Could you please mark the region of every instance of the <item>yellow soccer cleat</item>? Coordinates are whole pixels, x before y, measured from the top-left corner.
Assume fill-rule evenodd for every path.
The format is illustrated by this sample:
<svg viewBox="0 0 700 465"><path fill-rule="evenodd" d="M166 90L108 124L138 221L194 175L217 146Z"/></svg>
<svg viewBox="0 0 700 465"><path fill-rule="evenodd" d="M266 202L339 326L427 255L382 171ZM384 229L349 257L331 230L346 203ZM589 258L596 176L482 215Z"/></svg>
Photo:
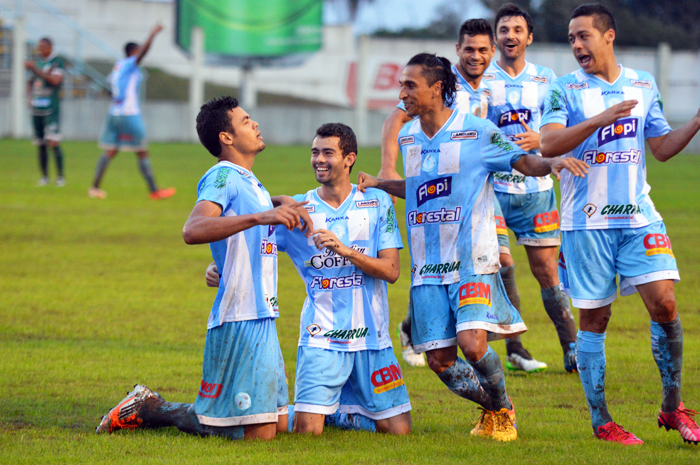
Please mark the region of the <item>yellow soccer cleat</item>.
<svg viewBox="0 0 700 465"><path fill-rule="evenodd" d="M470 431L470 435L485 437L492 437L494 432L494 412L485 409L479 406L479 410L481 410L481 415L474 423L476 426Z"/></svg>
<svg viewBox="0 0 700 465"><path fill-rule="evenodd" d="M507 441L512 441L518 438L517 431L513 422L514 412L514 408L512 413L513 417L511 415L511 411L503 407L500 411L493 413L493 432L492 437L497 440L506 442Z"/></svg>

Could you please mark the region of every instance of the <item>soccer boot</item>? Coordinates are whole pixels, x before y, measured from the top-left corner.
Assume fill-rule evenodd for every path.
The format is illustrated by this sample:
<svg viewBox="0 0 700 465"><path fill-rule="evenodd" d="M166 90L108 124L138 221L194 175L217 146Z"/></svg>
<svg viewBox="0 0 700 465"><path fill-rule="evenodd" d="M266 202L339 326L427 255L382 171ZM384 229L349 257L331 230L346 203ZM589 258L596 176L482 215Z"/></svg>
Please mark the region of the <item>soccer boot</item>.
<svg viewBox="0 0 700 465"><path fill-rule="evenodd" d="M63 187L66 185L66 181L64 177L62 176L61 176L57 178L55 183L57 187Z"/></svg>
<svg viewBox="0 0 700 465"><path fill-rule="evenodd" d="M95 187L90 187L88 191L88 196L91 198L100 199L104 199L107 197L107 193L103 190Z"/></svg>
<svg viewBox="0 0 700 465"><path fill-rule="evenodd" d="M168 198L176 194L176 189L174 188L168 188L166 189L159 189L156 191L152 192L149 194L149 198L153 200L159 200Z"/></svg>
<svg viewBox="0 0 700 465"><path fill-rule="evenodd" d="M576 358L576 354L575 343L571 342L569 348L564 355L564 368L567 373L578 373Z"/></svg>
<svg viewBox="0 0 700 465"><path fill-rule="evenodd" d="M625 445L640 445L644 443L641 439L637 438L634 434L630 433L623 429L623 427L611 421L603 425L598 427L598 431L595 437L602 440L619 443Z"/></svg>
<svg viewBox="0 0 700 465"><path fill-rule="evenodd" d="M532 373L544 371L547 369L547 364L536 360L531 356L527 350L521 347L519 347L507 356L506 368L511 371L524 371L527 373Z"/></svg>
<svg viewBox="0 0 700 465"><path fill-rule="evenodd" d="M487 410L482 407L478 407L479 410L481 410L481 415L474 423L476 426L470 431L470 435L486 437L492 437L494 432L494 412Z"/></svg>
<svg viewBox="0 0 700 465"><path fill-rule="evenodd" d="M513 421L514 413L514 409L508 410L507 408L503 408L497 412L493 412L493 430L492 437L496 440L505 442L517 439L517 430Z"/></svg>
<svg viewBox="0 0 700 465"><path fill-rule="evenodd" d="M157 398L162 400L162 397L145 386L141 385L135 385L133 390L115 407L106 415L102 419L96 430L96 434L105 433L110 433L122 429L134 429L140 427L143 421L140 417L140 410L145 400L152 397Z"/></svg>
<svg viewBox="0 0 700 465"><path fill-rule="evenodd" d="M679 407L674 412L668 413L660 412L658 418L658 424L659 428L664 427L668 430L673 429L678 431L685 442L693 444L700 442L700 428L696 422L692 417L697 413L693 410L686 409L681 401Z"/></svg>
<svg viewBox="0 0 700 465"><path fill-rule="evenodd" d="M511 408L508 412L509 416L510 416L513 427L517 430L516 416L514 405L511 399L507 399L511 402Z"/></svg>
<svg viewBox="0 0 700 465"><path fill-rule="evenodd" d="M411 366L416 366L421 367L426 365L425 356L422 354L416 354L413 348L410 335L403 330L403 322L400 322L397 329L397 335L400 341L402 348L402 356L405 362Z"/></svg>
<svg viewBox="0 0 700 465"><path fill-rule="evenodd" d="M45 186L49 184L49 178L47 177L43 177L37 182L37 186Z"/></svg>

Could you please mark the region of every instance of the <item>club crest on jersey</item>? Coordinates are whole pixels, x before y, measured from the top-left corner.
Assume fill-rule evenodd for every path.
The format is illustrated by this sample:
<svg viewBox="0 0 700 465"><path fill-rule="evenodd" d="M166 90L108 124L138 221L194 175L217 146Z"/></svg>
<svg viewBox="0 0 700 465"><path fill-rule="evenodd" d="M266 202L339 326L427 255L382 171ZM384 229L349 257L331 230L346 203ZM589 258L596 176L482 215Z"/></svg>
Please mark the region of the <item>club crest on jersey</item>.
<svg viewBox="0 0 700 465"><path fill-rule="evenodd" d="M587 82L583 82L581 83L567 83L566 85L567 89L574 90L580 90L585 89L589 87Z"/></svg>
<svg viewBox="0 0 700 465"><path fill-rule="evenodd" d="M369 200L355 201L357 209L358 208L378 208L379 206L379 200L377 199L373 199Z"/></svg>
<svg viewBox="0 0 700 465"><path fill-rule="evenodd" d="M312 337L321 332L323 330L322 329L319 325L314 323L310 325L306 328L309 333Z"/></svg>
<svg viewBox="0 0 700 465"><path fill-rule="evenodd" d="M478 139L478 131L471 130L469 131L462 131L452 132L451 135L451 140L474 140Z"/></svg>
<svg viewBox="0 0 700 465"><path fill-rule="evenodd" d="M598 145L601 146L607 143L623 138L632 138L637 136L637 130L638 122L636 118L625 118L619 120L612 124L604 127L599 130L598 137Z"/></svg>
<svg viewBox="0 0 700 465"><path fill-rule="evenodd" d="M500 127L502 127L514 124L518 124L522 122L529 124L531 120L531 111L528 109L518 109L514 110L511 110L501 114L499 118L498 125Z"/></svg>
<svg viewBox="0 0 700 465"><path fill-rule="evenodd" d="M549 80L547 76L541 76L537 75L539 76L530 76L530 80L535 82L544 83L548 83Z"/></svg>
<svg viewBox="0 0 700 465"><path fill-rule="evenodd" d="M631 80L630 82L632 86L642 87L651 90L652 88L652 84L650 81L640 80Z"/></svg>
<svg viewBox="0 0 700 465"><path fill-rule="evenodd" d="M405 136L399 138L399 144L402 146L411 144L415 143L415 137L413 136Z"/></svg>
<svg viewBox="0 0 700 465"><path fill-rule="evenodd" d="M597 211L597 207L595 205L588 203L590 204L585 205L582 210L589 218Z"/></svg>
<svg viewBox="0 0 700 465"><path fill-rule="evenodd" d="M451 182L452 176L435 179L428 181L419 186L416 193L417 197L417 206L420 206L429 200L441 197L445 197L451 195Z"/></svg>
<svg viewBox="0 0 700 465"><path fill-rule="evenodd" d="M494 80L496 76L495 75L494 73L486 73L482 75L482 78L485 80Z"/></svg>
<svg viewBox="0 0 700 465"><path fill-rule="evenodd" d="M271 256L269 255L278 256L278 248L276 243L266 240L268 239L263 239L261 243L260 254L262 255Z"/></svg>

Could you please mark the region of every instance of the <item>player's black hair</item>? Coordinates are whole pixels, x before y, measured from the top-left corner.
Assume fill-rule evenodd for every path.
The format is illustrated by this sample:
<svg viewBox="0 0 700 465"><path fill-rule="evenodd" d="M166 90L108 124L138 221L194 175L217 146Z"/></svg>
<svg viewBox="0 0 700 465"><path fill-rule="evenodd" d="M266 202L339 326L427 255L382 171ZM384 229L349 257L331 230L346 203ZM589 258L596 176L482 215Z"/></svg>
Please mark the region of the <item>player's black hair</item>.
<svg viewBox="0 0 700 465"><path fill-rule="evenodd" d="M422 76L426 78L429 86L433 85L439 81L442 83L442 98L445 105L449 107L454 103L456 92L456 78L451 69L451 63L446 57L440 57L435 54L429 53L421 53L412 57L407 64L407 66L418 65L422 66Z"/></svg>
<svg viewBox="0 0 700 465"><path fill-rule="evenodd" d="M330 137L339 137L339 147L344 157L351 153L358 153L356 136L352 129L347 125L340 123L327 123L322 125L317 129L315 137L327 138ZM350 167L350 172L352 172L353 163Z"/></svg>
<svg viewBox="0 0 700 465"><path fill-rule="evenodd" d="M510 17L521 17L525 20L528 30L528 34L533 33L534 25L533 20L529 13L518 6L512 3L507 3L500 7L496 15L494 24L497 32L500 19Z"/></svg>
<svg viewBox="0 0 700 465"><path fill-rule="evenodd" d="M614 18L607 8L600 4L584 4L577 7L573 12L570 19L572 19L583 16L593 16L593 26L603 34L611 29L616 32L616 26Z"/></svg>
<svg viewBox="0 0 700 465"><path fill-rule="evenodd" d="M43 37L38 41L41 42L45 42L49 44L51 46L53 46L52 40L48 37Z"/></svg>
<svg viewBox="0 0 700 465"><path fill-rule="evenodd" d="M196 129L201 143L212 155L218 157L221 153L222 149L219 138L220 132L227 132L234 133L231 120L228 112L233 109L239 106L238 101L234 98L230 96L222 96L224 97L215 98L202 105L196 119Z"/></svg>
<svg viewBox="0 0 700 465"><path fill-rule="evenodd" d="M474 18L466 21L462 24L459 30L459 38L458 42L460 47L464 39L465 35L472 37L479 35L487 35L492 46L494 43L493 31L490 24L486 19L480 18Z"/></svg>
<svg viewBox="0 0 700 465"><path fill-rule="evenodd" d="M128 42L130 43L125 44L124 49L126 56L128 57L132 54L134 50L136 50L139 46L138 44L133 42Z"/></svg>

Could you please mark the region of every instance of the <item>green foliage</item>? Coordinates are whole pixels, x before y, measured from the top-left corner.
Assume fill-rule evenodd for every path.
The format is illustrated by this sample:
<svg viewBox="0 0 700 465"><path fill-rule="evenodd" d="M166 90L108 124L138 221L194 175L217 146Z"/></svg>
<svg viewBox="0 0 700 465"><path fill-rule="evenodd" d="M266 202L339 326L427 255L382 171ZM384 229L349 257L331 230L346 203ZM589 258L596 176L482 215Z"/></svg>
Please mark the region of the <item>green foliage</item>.
<svg viewBox="0 0 700 465"><path fill-rule="evenodd" d="M699 449L683 444L678 434L657 429L655 416L661 403L659 375L650 353L649 319L637 295L616 301L607 339L608 367L607 389L611 412L618 421L646 441L643 447L627 448L593 440L582 389L576 375L565 375L556 334L542 307L538 287L528 269L523 247L513 247L524 316L530 330L522 339L536 357L549 363L549 371L538 375L507 375L507 388L517 408L520 440L505 445L467 435L478 412L473 405L447 391L430 369L402 366L413 407L413 434L407 438L327 429L320 439L284 434L271 443L239 442L189 436L173 428L98 436L93 432L101 416L120 401L134 383L144 383L171 401L193 402L199 385L206 322L215 291L205 286L204 269L211 259L208 246L186 246L181 239L182 227L196 199L195 190L201 175L216 161L202 147L190 144L152 144L152 163L160 186L178 188L177 196L160 202L150 201L132 154L122 152L108 169L103 186L110 196L102 202L86 196L99 150L94 143L64 143L68 184L65 188L34 186L38 176L34 149L28 141L0 140L0 335L0 463L234 463L424 463L697 463ZM690 409L699 407L700 298L700 253L696 245L697 219L700 212L697 157L681 156L665 164L647 160L653 198L666 221L683 280L675 290L685 331L684 400ZM308 147L269 147L258 159L253 169L273 195L305 192L316 184L310 171ZM303 285L287 256L280 254L279 287L280 313L278 331L293 393L299 315L304 299ZM408 250L401 251L402 275L397 284L389 286L391 329L405 316L409 278ZM361 149L355 171L378 172L379 149ZM399 200L396 215L405 240L404 203ZM493 345L504 358L504 343ZM396 354L400 357L399 342L394 339Z"/></svg>

